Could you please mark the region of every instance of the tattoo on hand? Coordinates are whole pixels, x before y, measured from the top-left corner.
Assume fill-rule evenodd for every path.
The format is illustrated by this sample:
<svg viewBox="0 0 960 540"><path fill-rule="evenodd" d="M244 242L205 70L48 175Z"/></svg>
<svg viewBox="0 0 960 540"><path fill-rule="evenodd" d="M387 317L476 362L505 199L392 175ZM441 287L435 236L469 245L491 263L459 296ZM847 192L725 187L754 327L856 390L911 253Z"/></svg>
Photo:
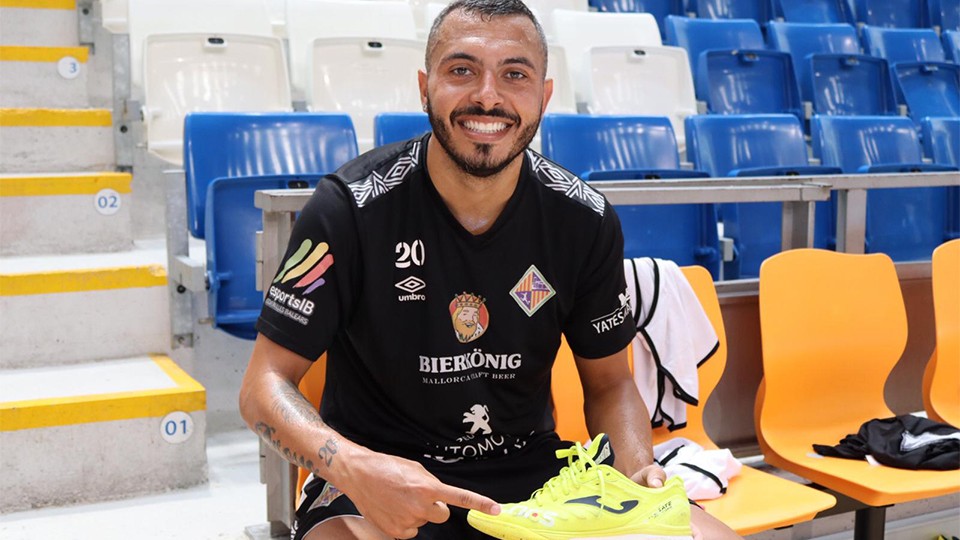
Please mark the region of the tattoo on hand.
<svg viewBox="0 0 960 540"><path fill-rule="evenodd" d="M338 444L335 438L331 438L326 442L324 446L319 449L318 454L320 458L324 460L325 465L329 468L332 464L334 455L338 452Z"/></svg>

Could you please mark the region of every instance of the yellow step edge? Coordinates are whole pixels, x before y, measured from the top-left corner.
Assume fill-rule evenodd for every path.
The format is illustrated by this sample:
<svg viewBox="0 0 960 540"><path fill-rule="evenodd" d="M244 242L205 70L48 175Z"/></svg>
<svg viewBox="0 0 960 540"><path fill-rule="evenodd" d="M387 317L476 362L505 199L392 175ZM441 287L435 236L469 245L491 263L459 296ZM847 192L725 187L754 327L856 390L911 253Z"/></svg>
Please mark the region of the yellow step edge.
<svg viewBox="0 0 960 540"><path fill-rule="evenodd" d="M19 274L0 274L0 297L30 295L81 292L120 289L165 286L167 282L167 273L162 265L143 265L144 266L87 269Z"/></svg>
<svg viewBox="0 0 960 540"><path fill-rule="evenodd" d="M76 0L0 0L0 8L18 8L41 9L76 10Z"/></svg>
<svg viewBox="0 0 960 540"><path fill-rule="evenodd" d="M103 189L112 189L122 194L132 193L132 176L128 173L114 173L106 172L100 173L69 175L0 177L0 197L54 196L63 195L94 195Z"/></svg>
<svg viewBox="0 0 960 540"><path fill-rule="evenodd" d="M14 108L0 108L0 127L112 127L112 116L111 111L104 109L36 109Z"/></svg>
<svg viewBox="0 0 960 540"><path fill-rule="evenodd" d="M63 57L70 56L82 63L88 62L89 49L85 47L48 47L26 46L0 46L0 61L21 62L59 62Z"/></svg>
<svg viewBox="0 0 960 540"><path fill-rule="evenodd" d="M186 373L167 356L151 355L152 360L177 384L172 388L57 398L50 398L0 403L0 432L142 418L162 417L173 411L192 412L206 410L206 395L204 387Z"/></svg>

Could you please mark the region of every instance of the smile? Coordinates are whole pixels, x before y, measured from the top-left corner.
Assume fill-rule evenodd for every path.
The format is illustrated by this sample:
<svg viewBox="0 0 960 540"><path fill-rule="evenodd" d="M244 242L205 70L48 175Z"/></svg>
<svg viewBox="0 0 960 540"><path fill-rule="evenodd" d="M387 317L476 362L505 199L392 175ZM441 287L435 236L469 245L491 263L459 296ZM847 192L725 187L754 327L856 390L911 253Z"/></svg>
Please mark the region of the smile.
<svg viewBox="0 0 960 540"><path fill-rule="evenodd" d="M464 121L461 123L467 129L481 133L490 134L499 132L505 130L508 126L508 124L504 122L483 122L472 120Z"/></svg>

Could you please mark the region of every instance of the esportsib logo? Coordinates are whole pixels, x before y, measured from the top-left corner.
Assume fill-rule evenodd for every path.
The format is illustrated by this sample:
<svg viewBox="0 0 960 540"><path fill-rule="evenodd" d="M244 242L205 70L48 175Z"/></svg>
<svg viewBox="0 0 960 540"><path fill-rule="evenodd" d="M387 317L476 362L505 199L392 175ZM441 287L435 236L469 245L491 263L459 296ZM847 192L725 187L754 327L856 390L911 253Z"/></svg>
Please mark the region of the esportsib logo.
<svg viewBox="0 0 960 540"><path fill-rule="evenodd" d="M325 283L324 274L334 263L333 254L329 252L329 245L325 242L318 243L315 247L310 239L305 239L298 249L288 258L272 283L286 283L294 279L301 278L292 286L296 289L306 288L303 294L309 294Z"/></svg>

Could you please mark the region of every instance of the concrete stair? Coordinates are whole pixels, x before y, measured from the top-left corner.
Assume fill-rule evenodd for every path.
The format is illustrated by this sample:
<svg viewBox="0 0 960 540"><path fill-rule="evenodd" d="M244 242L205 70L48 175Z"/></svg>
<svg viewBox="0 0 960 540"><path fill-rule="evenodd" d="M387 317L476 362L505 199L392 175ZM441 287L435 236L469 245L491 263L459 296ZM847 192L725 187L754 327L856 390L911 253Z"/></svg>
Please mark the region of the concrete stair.
<svg viewBox="0 0 960 540"><path fill-rule="evenodd" d="M116 171L112 110L91 106L92 96L110 95L112 71L86 69L89 63L105 63L93 51L113 54L107 47L79 47L80 21L75 0L0 0L0 301L0 501L0 513L44 506L112 499L190 486L206 482L206 389L172 359L167 254L163 241L136 237L132 219L139 202L134 173Z"/></svg>

